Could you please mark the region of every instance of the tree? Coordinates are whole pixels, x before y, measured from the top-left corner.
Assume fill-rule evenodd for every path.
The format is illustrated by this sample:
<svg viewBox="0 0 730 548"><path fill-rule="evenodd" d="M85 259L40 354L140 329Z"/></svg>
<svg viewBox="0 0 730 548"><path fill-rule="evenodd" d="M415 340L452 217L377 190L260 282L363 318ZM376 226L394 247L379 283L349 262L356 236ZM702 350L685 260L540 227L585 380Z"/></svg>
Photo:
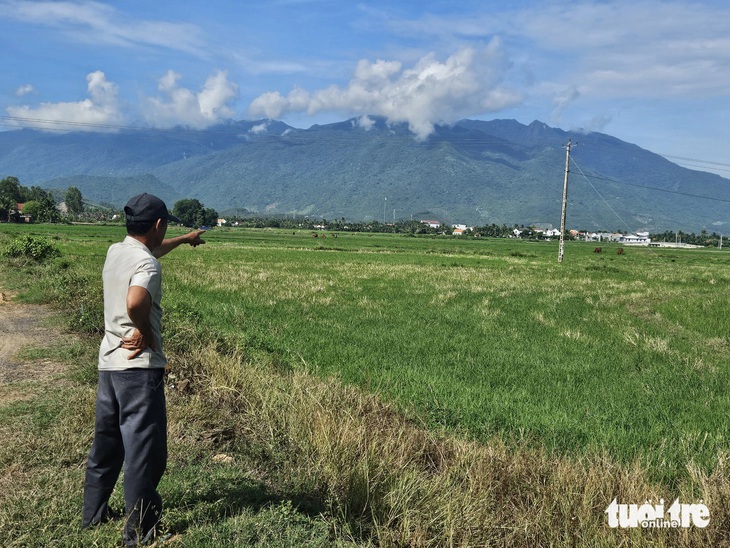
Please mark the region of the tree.
<svg viewBox="0 0 730 548"><path fill-rule="evenodd" d="M23 201L22 188L20 185L19 180L15 177L7 177L0 182L0 214L3 220L10 220L12 212L16 210L18 203Z"/></svg>
<svg viewBox="0 0 730 548"><path fill-rule="evenodd" d="M31 200L24 203L22 211L24 215L29 215L33 221L39 220L42 215L42 207L40 203L34 200Z"/></svg>
<svg viewBox="0 0 730 548"><path fill-rule="evenodd" d="M65 201L68 212L74 215L77 215L83 212L83 202L82 195L79 189L74 186L72 186L67 189L65 196Z"/></svg>
<svg viewBox="0 0 730 548"><path fill-rule="evenodd" d="M217 224L218 216L217 211L211 208L204 208L198 212L197 221L197 226L208 226Z"/></svg>
<svg viewBox="0 0 730 548"><path fill-rule="evenodd" d="M15 210L17 206L17 202L11 198L7 196L0 194L0 220L6 221L10 221L11 213Z"/></svg>
<svg viewBox="0 0 730 548"><path fill-rule="evenodd" d="M8 198L16 203L23 201L23 190L17 178L15 177L7 177L0 182L0 196Z"/></svg>
<svg viewBox="0 0 730 548"><path fill-rule="evenodd" d="M189 226L204 226L216 223L218 216L217 212L211 208L205 208L203 204L197 199L183 199L176 202L173 207L173 215L179 218L184 225Z"/></svg>

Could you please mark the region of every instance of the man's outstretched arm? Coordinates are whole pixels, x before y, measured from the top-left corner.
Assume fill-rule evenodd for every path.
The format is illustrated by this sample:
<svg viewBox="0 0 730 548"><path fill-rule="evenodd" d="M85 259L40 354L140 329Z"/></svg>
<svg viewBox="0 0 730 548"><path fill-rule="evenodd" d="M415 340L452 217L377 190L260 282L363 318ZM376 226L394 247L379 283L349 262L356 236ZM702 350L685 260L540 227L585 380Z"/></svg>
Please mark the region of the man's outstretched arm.
<svg viewBox="0 0 730 548"><path fill-rule="evenodd" d="M201 239L201 235L206 231L203 230L195 230L180 236L165 239L160 246L153 251L153 255L157 258L160 258L182 244L189 244L194 247L205 243L205 241Z"/></svg>

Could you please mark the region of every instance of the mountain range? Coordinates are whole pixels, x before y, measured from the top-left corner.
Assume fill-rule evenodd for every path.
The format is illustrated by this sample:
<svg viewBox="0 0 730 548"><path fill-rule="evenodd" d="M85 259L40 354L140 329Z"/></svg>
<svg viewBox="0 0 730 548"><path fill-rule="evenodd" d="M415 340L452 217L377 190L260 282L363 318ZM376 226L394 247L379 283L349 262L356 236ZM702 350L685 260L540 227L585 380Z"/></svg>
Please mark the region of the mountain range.
<svg viewBox="0 0 730 548"><path fill-rule="evenodd" d="M720 232L729 221L730 180L714 174L683 168L656 154L603 133L566 132L538 121L525 125L513 120L463 120L451 126L438 126L426 140L417 140L405 125L370 116L300 130L276 120L232 121L199 132L182 128L163 130L125 128L114 131L47 132L27 129L0 132L0 177L16 176L23 185L59 190L76 185L87 199L121 207L131 195L144 191L160 195L170 206L181 198L195 198L223 214L296 215L319 219L375 220L430 219L470 225L517 224L558 227L560 223L567 143L571 142L567 226L590 230L656 231L673 230Z"/></svg>

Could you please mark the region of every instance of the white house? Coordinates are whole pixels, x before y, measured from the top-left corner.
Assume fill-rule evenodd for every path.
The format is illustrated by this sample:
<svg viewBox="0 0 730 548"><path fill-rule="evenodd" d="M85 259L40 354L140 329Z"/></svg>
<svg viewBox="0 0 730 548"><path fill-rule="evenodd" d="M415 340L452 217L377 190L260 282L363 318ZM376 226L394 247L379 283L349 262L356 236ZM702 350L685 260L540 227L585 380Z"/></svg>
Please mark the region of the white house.
<svg viewBox="0 0 730 548"><path fill-rule="evenodd" d="M421 220L420 222L424 224L425 224L431 228L440 228L441 224L439 221L431 220Z"/></svg>
<svg viewBox="0 0 730 548"><path fill-rule="evenodd" d="M638 234L632 234L622 235L618 242L628 245L648 245L651 243L651 239L648 237L648 233L642 233Z"/></svg>

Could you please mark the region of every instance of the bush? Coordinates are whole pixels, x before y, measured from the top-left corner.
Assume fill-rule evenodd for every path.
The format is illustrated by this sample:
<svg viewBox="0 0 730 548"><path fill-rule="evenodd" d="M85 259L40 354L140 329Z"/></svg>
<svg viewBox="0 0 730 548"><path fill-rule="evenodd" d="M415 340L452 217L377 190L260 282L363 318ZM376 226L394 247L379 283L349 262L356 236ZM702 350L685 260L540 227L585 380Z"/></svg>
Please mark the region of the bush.
<svg viewBox="0 0 730 548"><path fill-rule="evenodd" d="M5 251L5 256L13 258L22 258L31 259L39 263L41 263L48 259L60 256L60 251L57 246L42 238L27 235L14 240Z"/></svg>
<svg viewBox="0 0 730 548"><path fill-rule="evenodd" d="M81 274L69 268L67 264L61 263L57 272L48 277L47 282L51 291L51 298L66 310L69 323L69 328L76 332L97 335L104 333L103 296L100 280Z"/></svg>

